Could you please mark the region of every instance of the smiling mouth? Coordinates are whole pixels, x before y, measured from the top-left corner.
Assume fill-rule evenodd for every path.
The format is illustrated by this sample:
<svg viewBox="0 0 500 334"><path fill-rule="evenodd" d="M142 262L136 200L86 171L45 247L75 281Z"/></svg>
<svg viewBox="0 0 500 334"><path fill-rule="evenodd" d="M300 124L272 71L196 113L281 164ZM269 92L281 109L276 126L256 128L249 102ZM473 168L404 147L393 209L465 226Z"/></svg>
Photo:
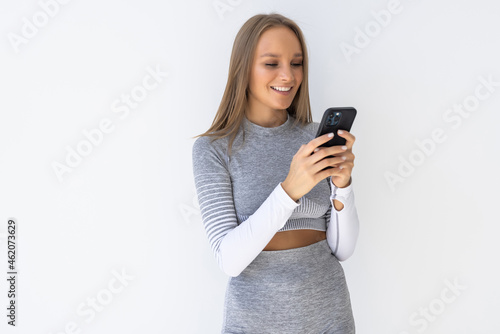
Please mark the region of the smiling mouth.
<svg viewBox="0 0 500 334"><path fill-rule="evenodd" d="M283 87L275 86L271 86L272 89L280 92L287 92L291 90L293 88L291 87Z"/></svg>

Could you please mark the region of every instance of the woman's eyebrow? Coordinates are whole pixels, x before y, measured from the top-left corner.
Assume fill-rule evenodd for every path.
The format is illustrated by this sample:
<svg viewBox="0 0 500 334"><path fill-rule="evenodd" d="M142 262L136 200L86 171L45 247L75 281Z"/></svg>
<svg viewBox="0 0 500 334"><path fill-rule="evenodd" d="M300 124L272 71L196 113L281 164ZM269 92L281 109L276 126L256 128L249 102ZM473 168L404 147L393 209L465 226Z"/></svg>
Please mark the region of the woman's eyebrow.
<svg viewBox="0 0 500 334"><path fill-rule="evenodd" d="M261 57L272 57L277 58L281 56L279 55L278 55L271 53L265 53L260 56ZM302 53L296 53L292 56L295 57L302 57Z"/></svg>

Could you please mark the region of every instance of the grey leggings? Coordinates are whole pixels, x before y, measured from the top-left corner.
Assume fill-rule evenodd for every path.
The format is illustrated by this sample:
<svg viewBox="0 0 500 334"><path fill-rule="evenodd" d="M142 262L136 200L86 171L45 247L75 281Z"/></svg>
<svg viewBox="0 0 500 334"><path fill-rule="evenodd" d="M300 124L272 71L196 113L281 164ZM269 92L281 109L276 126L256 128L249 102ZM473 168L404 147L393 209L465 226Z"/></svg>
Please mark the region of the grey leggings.
<svg viewBox="0 0 500 334"><path fill-rule="evenodd" d="M331 251L325 239L309 246L279 251L262 251L257 257L239 276L229 278L225 298L222 333L241 334L296 334L355 334L355 328L348 289L342 267Z"/></svg>

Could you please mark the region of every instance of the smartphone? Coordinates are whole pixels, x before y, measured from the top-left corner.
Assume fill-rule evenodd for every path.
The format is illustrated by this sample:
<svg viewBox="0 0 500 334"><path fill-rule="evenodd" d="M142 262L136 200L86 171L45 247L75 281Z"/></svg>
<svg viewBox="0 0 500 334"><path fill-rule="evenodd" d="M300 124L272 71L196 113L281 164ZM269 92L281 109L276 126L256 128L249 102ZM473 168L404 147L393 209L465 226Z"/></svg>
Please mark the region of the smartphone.
<svg viewBox="0 0 500 334"><path fill-rule="evenodd" d="M327 147L341 145L345 145L346 141L345 139L337 135L337 130L345 130L349 132L351 128L355 118L357 112L355 108L351 107L337 107L333 108L328 108L324 113L317 132L316 137L318 137L327 133L334 132L334 137L330 140L320 146L323 147Z"/></svg>

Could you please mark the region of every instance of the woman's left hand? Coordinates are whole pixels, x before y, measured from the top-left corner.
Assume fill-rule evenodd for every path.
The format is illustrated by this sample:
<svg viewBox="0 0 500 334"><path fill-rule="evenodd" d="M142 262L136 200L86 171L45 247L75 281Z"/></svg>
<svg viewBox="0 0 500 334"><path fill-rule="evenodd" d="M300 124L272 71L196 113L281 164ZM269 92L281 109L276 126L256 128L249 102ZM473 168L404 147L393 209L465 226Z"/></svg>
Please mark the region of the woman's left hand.
<svg viewBox="0 0 500 334"><path fill-rule="evenodd" d="M321 147L317 148L320 150L325 150L326 155L333 155L337 158L341 158L345 160L343 162L330 165L332 167L331 172L331 179L334 185L339 188L343 188L349 186L351 181L351 176L352 170L354 166L354 161L355 157L352 152L352 148L355 141L355 136L347 131L343 130L338 130L338 133L334 134L346 139L346 144L343 146Z"/></svg>

